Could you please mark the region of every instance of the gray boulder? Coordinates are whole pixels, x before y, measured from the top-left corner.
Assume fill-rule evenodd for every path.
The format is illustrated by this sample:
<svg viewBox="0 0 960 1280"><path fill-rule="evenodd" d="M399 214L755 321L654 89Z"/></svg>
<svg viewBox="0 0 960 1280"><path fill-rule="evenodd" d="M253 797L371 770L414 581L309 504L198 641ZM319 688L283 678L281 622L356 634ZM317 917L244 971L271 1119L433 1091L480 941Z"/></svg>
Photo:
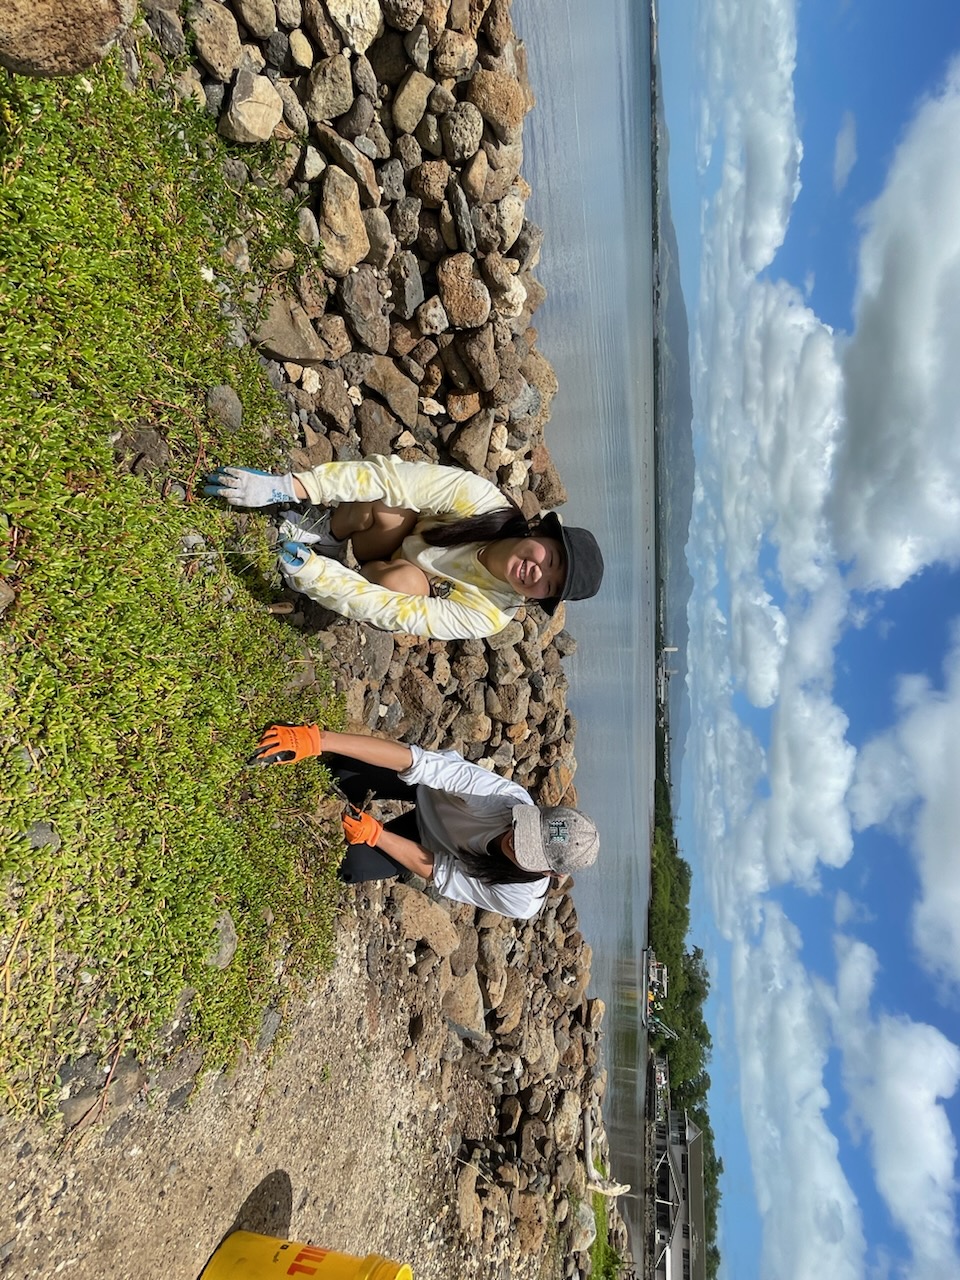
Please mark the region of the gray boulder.
<svg viewBox="0 0 960 1280"><path fill-rule="evenodd" d="M136 0L5 0L0 9L0 65L19 74L38 77L71 75L90 67L102 59L132 21L136 11Z"/></svg>
<svg viewBox="0 0 960 1280"><path fill-rule="evenodd" d="M366 257L370 247L368 236L362 217L357 183L342 169L335 165L329 165L321 177L321 196L317 214L318 227L324 248L324 266L329 273L341 278Z"/></svg>

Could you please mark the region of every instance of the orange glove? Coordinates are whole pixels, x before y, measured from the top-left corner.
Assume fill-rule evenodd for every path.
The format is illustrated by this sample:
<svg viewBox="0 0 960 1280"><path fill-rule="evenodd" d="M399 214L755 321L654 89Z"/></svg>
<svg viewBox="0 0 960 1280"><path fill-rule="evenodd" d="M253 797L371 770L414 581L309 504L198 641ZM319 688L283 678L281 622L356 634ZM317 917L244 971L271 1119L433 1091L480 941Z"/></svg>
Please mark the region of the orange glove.
<svg viewBox="0 0 960 1280"><path fill-rule="evenodd" d="M257 749L249 759L249 764L287 764L322 754L321 731L317 725L294 725L281 723L268 726L262 733Z"/></svg>
<svg viewBox="0 0 960 1280"><path fill-rule="evenodd" d="M350 814L344 814L342 820L346 841L350 844L366 844L375 847L383 833L383 825L369 813L357 811L357 816Z"/></svg>

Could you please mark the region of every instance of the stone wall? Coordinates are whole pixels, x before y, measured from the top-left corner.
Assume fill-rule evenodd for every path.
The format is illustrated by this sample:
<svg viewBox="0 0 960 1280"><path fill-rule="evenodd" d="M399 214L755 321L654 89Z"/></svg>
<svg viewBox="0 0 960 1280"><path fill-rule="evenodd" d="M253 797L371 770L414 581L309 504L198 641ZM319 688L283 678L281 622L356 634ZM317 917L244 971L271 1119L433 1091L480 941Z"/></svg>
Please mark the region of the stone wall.
<svg viewBox="0 0 960 1280"><path fill-rule="evenodd" d="M126 51L135 71L170 84L169 63L195 42L197 61L174 74L174 91L201 101L225 136L250 144L250 164L231 158L227 178L234 185L250 181L263 157L255 141L280 140L285 158L273 177L300 206L300 237L309 246L324 245L313 267L295 271L293 253L278 255L276 283L250 282L248 294L261 302L258 323L239 335L258 346L303 443L289 457L294 468L382 453L464 466L496 482L530 516L564 502L567 495L544 440L557 378L539 350L531 316L545 295L534 275L543 232L524 215L529 189L521 175L523 118L533 104L522 43L514 33L506 0L392 0L383 4L312 0L193 0L182 18L175 0L146 0L148 32L133 32ZM340 671L352 724L432 745L452 746L529 786L544 803L575 802L574 720L567 709L562 659L575 649L562 606L552 620L533 606L491 640L448 643L385 635L308 611L305 622L320 633ZM247 244L235 238L227 251L235 264L247 261Z"/></svg>

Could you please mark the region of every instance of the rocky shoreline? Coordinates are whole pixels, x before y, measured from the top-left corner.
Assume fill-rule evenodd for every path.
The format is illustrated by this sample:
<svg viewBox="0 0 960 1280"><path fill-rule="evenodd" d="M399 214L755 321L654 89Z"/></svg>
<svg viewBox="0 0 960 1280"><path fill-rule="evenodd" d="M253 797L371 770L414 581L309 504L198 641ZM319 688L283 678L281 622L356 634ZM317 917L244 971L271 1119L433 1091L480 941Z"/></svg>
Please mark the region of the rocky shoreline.
<svg viewBox="0 0 960 1280"><path fill-rule="evenodd" d="M260 300L259 323L248 333L234 317L238 338L255 343L303 441L288 457L293 468L390 452L406 460L453 463L484 475L516 500L528 517L563 503L567 496L544 439L557 377L538 349L531 317L546 295L534 276L543 232L524 216L529 189L521 176L523 117L533 104L522 45L513 32L506 0L388 0L384 3L308 0L195 0L181 22L175 0L147 0L150 42L125 40L131 69L203 102L230 139L282 141L284 161L271 176L300 207L300 236L308 246L323 242L323 266L294 273L292 252L277 255L277 278L268 288L251 278L247 301ZM560 608L553 619L530 609L491 641L436 642L324 624L334 615L307 617L341 667L351 723L461 750L470 759L486 758L551 804L573 799L575 721L566 707L562 659L576 648ZM197 62L172 74L164 60L182 59L189 35L195 39ZM264 178L232 159L226 177L233 185ZM247 260L246 242L235 238L227 250L234 265Z"/></svg>
<svg viewBox="0 0 960 1280"><path fill-rule="evenodd" d="M323 267L296 268L293 252L280 252L269 286L250 278L248 298L259 302L259 320L249 331L234 315L236 338L256 345L302 442L287 459L294 469L377 454L464 466L496 482L530 516L567 498L544 438L557 378L539 350L532 318L545 293L534 276L543 236L524 211L530 191L521 174L523 118L534 105L523 44L513 30L509 0L199 0L145 0L146 20L121 40L129 75L201 104L227 139L252 146L250 163L231 158L225 178L234 185L263 180L254 145L272 139L281 143L282 161L270 177L300 206L298 235L307 247L323 246ZM540 1275L586 1275L595 1231L582 1144L584 1114L592 1118L594 1158L609 1165L600 1109L606 1082L601 1060L603 1004L587 997L591 953L579 930L569 884L557 889L536 921L514 922L401 885L350 889L355 912L341 923L338 948L354 957L381 1010L365 1019L371 1036L385 1018L395 1024L402 1088L435 1120L430 1151L444 1257L469 1275ZM293 621L320 639L346 700L348 726L460 752L514 778L544 804L575 803L575 722L567 707L563 659L576 649L561 606L553 620L530 608L494 638L449 643L390 634L348 622L292 596ZM172 1118L211 1093L188 1055L173 1046L169 1061L155 1069L119 1063L95 1116L104 1142L119 1125L136 1128L145 1105ZM63 1107L65 1120L84 1123L103 1078L88 1064L75 1070ZM265 1071L280 1018L268 1009L259 1043L241 1071ZM610 1242L632 1271L626 1229L610 1201ZM248 247L239 236L227 247L232 264L244 267ZM327 1220L321 1215L312 1237L332 1248L350 1243L320 1238ZM236 412L222 388L210 410ZM39 1228L25 1208L17 1238ZM431 1275L411 1255L415 1276Z"/></svg>

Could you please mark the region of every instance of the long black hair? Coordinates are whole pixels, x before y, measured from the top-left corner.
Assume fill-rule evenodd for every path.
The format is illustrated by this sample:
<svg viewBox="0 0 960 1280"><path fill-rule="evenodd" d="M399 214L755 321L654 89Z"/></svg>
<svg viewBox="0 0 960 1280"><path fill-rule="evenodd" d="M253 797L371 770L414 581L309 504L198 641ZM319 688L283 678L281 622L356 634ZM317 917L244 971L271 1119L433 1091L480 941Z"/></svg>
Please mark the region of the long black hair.
<svg viewBox="0 0 960 1280"><path fill-rule="evenodd" d="M500 845L501 835L492 839L482 853L461 849L457 849L456 858L468 875L488 885L520 883L531 883L541 880L546 873L525 870L512 861L502 850Z"/></svg>
<svg viewBox="0 0 960 1280"><path fill-rule="evenodd" d="M441 547L458 546L476 542L488 543L505 538L521 538L531 536L535 531L535 524L530 523L518 507L511 505L451 522L439 524L425 531L421 535L424 541L430 545Z"/></svg>

